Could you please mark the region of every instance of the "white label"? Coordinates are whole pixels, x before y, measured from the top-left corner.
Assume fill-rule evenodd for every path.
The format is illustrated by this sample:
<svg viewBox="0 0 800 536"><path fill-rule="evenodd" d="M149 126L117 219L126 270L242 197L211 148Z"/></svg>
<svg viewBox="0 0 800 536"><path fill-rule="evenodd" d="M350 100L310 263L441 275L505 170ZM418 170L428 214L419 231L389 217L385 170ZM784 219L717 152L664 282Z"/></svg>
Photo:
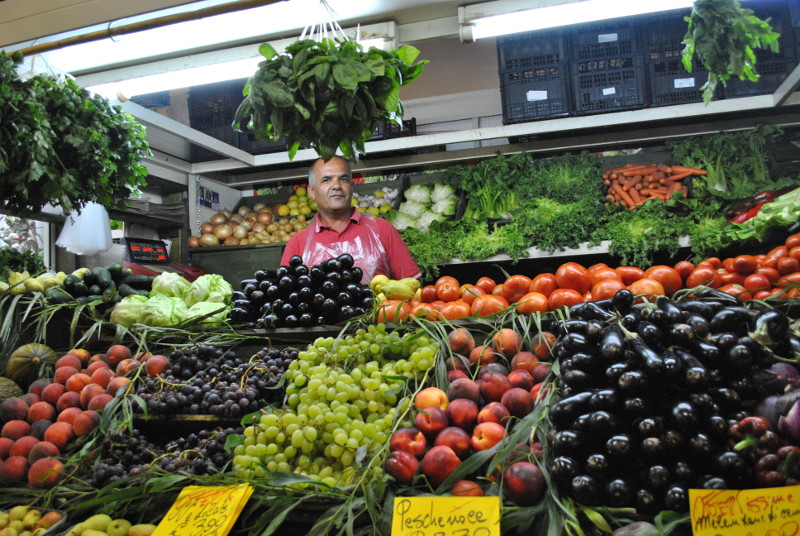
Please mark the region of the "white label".
<svg viewBox="0 0 800 536"><path fill-rule="evenodd" d="M608 88L603 88L602 93L605 96L612 95L616 94L616 90L615 87L612 87Z"/></svg>
<svg viewBox="0 0 800 536"><path fill-rule="evenodd" d="M547 100L548 98L548 91L528 91L526 94L526 98L528 102Z"/></svg>
<svg viewBox="0 0 800 536"><path fill-rule="evenodd" d="M695 87L695 81L693 77L692 78L674 79L674 89L687 88L691 88Z"/></svg>
<svg viewBox="0 0 800 536"><path fill-rule="evenodd" d="M598 43L602 43L613 42L618 40L618 34L616 33L611 33L609 34L602 34L598 35Z"/></svg>

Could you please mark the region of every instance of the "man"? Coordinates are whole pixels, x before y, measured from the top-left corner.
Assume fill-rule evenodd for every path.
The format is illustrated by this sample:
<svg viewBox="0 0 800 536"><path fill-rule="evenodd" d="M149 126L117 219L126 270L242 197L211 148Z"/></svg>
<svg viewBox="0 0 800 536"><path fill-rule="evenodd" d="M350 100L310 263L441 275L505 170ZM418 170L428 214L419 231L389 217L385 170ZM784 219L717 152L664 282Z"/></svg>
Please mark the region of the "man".
<svg viewBox="0 0 800 536"><path fill-rule="evenodd" d="M319 159L310 167L308 193L317 203L318 213L313 223L290 238L281 258L281 265L288 265L291 256L300 255L307 266L316 265L327 259L347 253L353 256L355 265L363 270L362 283L368 284L374 275L382 274L392 279L421 276L420 270L398 232L391 224L384 220L358 211L356 207L351 206L353 183L349 163L343 158L335 156L327 161Z"/></svg>

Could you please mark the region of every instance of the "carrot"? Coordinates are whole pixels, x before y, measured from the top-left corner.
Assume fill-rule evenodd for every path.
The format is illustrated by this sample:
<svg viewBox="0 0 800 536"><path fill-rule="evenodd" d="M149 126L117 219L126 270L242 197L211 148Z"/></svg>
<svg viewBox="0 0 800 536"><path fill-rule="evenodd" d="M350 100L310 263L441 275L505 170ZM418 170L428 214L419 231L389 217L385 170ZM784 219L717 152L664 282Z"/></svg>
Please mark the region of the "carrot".
<svg viewBox="0 0 800 536"><path fill-rule="evenodd" d="M613 179L617 179L618 177L618 173L614 172L613 171L610 175L610 178Z"/></svg>
<svg viewBox="0 0 800 536"><path fill-rule="evenodd" d="M613 184L612 188L614 192L626 206L631 207L634 205L633 201L630 196L621 186L617 184Z"/></svg>
<svg viewBox="0 0 800 536"><path fill-rule="evenodd" d="M671 198L673 194L681 189L682 185L681 183L677 182L672 182L668 187L667 194L668 198Z"/></svg>
<svg viewBox="0 0 800 536"><path fill-rule="evenodd" d="M645 167L628 170L624 171L622 175L628 176L641 175L645 175L654 173L659 170L654 166L648 166L650 167Z"/></svg>
<svg viewBox="0 0 800 536"><path fill-rule="evenodd" d="M642 182L642 178L641 174L631 178L623 185L623 190L628 191L636 185Z"/></svg>
<svg viewBox="0 0 800 536"><path fill-rule="evenodd" d="M684 166L679 166L673 165L672 168L673 173L682 173L689 172L696 175L706 175L707 173L706 171L701 169Z"/></svg>
<svg viewBox="0 0 800 536"><path fill-rule="evenodd" d="M616 172L617 173L623 173L627 171L632 171L652 166L649 164L634 164L628 163L623 167L611 169L612 173Z"/></svg>
<svg viewBox="0 0 800 536"><path fill-rule="evenodd" d="M620 177L617 181L617 183L624 187L627 183L628 181L628 178L624 177Z"/></svg>
<svg viewBox="0 0 800 536"><path fill-rule="evenodd" d="M628 192L634 204L638 206L639 205L643 202L642 198L639 194L638 190L635 188L631 188Z"/></svg>
<svg viewBox="0 0 800 536"><path fill-rule="evenodd" d="M669 175L672 171L672 167L664 164L658 164L657 167L659 171L664 173Z"/></svg>
<svg viewBox="0 0 800 536"><path fill-rule="evenodd" d="M683 197L686 198L688 197L688 190L687 186L681 184L680 189L683 193Z"/></svg>
<svg viewBox="0 0 800 536"><path fill-rule="evenodd" d="M667 175L662 171L658 171L652 174L653 178L658 179L665 178Z"/></svg>
<svg viewBox="0 0 800 536"><path fill-rule="evenodd" d="M639 193L645 196L660 195L664 194L666 191L665 189L655 188L643 188Z"/></svg>
<svg viewBox="0 0 800 536"><path fill-rule="evenodd" d="M681 180L690 176L694 174L695 173L689 172L682 172L680 173L672 174L667 177L666 178L673 181L677 180Z"/></svg>

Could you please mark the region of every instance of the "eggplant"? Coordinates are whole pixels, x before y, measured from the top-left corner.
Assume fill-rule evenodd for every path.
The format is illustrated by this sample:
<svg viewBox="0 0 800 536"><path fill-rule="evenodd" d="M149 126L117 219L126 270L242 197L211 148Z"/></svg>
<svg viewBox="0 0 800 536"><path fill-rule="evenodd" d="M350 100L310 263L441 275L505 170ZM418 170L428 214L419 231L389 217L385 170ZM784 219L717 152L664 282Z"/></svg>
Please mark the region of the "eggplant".
<svg viewBox="0 0 800 536"><path fill-rule="evenodd" d="M790 323L788 318L781 312L775 309L768 309L761 312L755 317L754 324L754 331L756 339L767 346L771 346L779 342L788 336Z"/></svg>
<svg viewBox="0 0 800 536"><path fill-rule="evenodd" d="M628 343L643 365L645 370L649 373L660 375L666 373L666 365L663 359L659 353L653 350L637 335L628 339Z"/></svg>
<svg viewBox="0 0 800 536"><path fill-rule="evenodd" d="M690 301L676 302L676 306L684 312L698 315L708 320L710 320L720 307L716 308L711 304L713 303L697 300L688 300Z"/></svg>
<svg viewBox="0 0 800 536"><path fill-rule="evenodd" d="M564 335L568 333L578 333L586 336L589 320L577 319L569 319L555 322L553 331L561 335Z"/></svg>
<svg viewBox="0 0 800 536"><path fill-rule="evenodd" d="M574 458L563 456L559 456L554 458L548 467L551 479L556 484L557 488L563 492L567 491L571 485L572 479L578 474L579 468L578 464Z"/></svg>
<svg viewBox="0 0 800 536"><path fill-rule="evenodd" d="M633 313L634 312L629 312L621 317L619 321L620 325L629 330L634 330L635 328L641 320L641 316Z"/></svg>
<svg viewBox="0 0 800 536"><path fill-rule="evenodd" d="M617 291L612 298L612 304L616 311L622 315L627 314L631 309L634 303L634 295L629 289L622 289Z"/></svg>
<svg viewBox="0 0 800 536"><path fill-rule="evenodd" d="M631 491L629 483L625 480L620 478L617 478L607 482L605 490L606 492L606 501L609 506L614 507L620 507L628 505L631 499ZM616 530L614 534L618 534Z"/></svg>
<svg viewBox="0 0 800 536"><path fill-rule="evenodd" d="M613 325L606 328L600 347L600 355L601 355L608 360L617 362L623 359L625 347L625 338L619 326Z"/></svg>
<svg viewBox="0 0 800 536"><path fill-rule="evenodd" d="M636 428L638 433L641 437L645 437L659 435L662 430L662 423L660 418L653 418L649 417L641 420L637 423Z"/></svg>
<svg viewBox="0 0 800 536"><path fill-rule="evenodd" d="M710 437L707 434L699 432L689 437L688 443L692 452L697 456L706 457L710 455L714 450L714 444Z"/></svg>
<svg viewBox="0 0 800 536"><path fill-rule="evenodd" d="M660 490L665 488L670 481L671 477L669 469L663 465L655 464L646 469L645 483L653 490Z"/></svg>
<svg viewBox="0 0 800 536"><path fill-rule="evenodd" d="M591 476L603 481L611 474L612 468L610 460L603 453L595 453L587 456L584 468L586 473Z"/></svg>
<svg viewBox="0 0 800 536"><path fill-rule="evenodd" d="M666 335L670 345L680 346L686 348L691 348L692 344L697 337L697 335L693 327L686 323L677 322L673 324L668 330Z"/></svg>
<svg viewBox="0 0 800 536"><path fill-rule="evenodd" d="M685 487L677 485L672 485L665 493L663 502L666 509L678 512L685 512L689 510L689 496L688 489Z"/></svg>
<svg viewBox="0 0 800 536"><path fill-rule="evenodd" d="M694 482L695 478L695 472L690 464L682 460L678 460L671 466L671 472L676 482L686 484Z"/></svg>
<svg viewBox="0 0 800 536"><path fill-rule="evenodd" d="M623 405L623 413L627 419L634 420L642 417L648 413L650 409L646 400L639 397L632 397L624 400Z"/></svg>
<svg viewBox="0 0 800 536"><path fill-rule="evenodd" d="M652 436L641 439L640 448L644 456L650 459L660 459L664 454L666 447L662 439L656 436Z"/></svg>
<svg viewBox="0 0 800 536"><path fill-rule="evenodd" d="M552 446L554 453L559 456L571 456L580 454L587 446L587 437L573 430L560 430L553 435Z"/></svg>
<svg viewBox="0 0 800 536"><path fill-rule="evenodd" d="M658 502L653 492L648 489L643 488L636 491L636 509L639 511L648 513L657 511L659 509Z"/></svg>
<svg viewBox="0 0 800 536"><path fill-rule="evenodd" d="M760 388L765 392L773 394L779 394L784 392L788 389L797 389L800 385L800 373L792 364L782 361L772 362L769 368L757 371L754 375L754 379Z"/></svg>
<svg viewBox="0 0 800 536"><path fill-rule="evenodd" d="M604 410L596 410L589 414L589 425L594 436L607 437L613 434L619 427L619 423L615 416L609 412Z"/></svg>
<svg viewBox="0 0 800 536"><path fill-rule="evenodd" d="M615 389L601 389L592 393L588 403L589 407L594 410L598 410L613 411L619 408L620 402L620 398Z"/></svg>
<svg viewBox="0 0 800 536"><path fill-rule="evenodd" d="M671 429L666 431L660 436L667 450L671 451L674 454L683 452L686 446L686 438L682 433L673 429Z"/></svg>
<svg viewBox="0 0 800 536"><path fill-rule="evenodd" d="M248 278L250 279L245 279L241 280L240 285L241 290L245 292L245 288L249 285L253 285L255 287L257 287L260 281L254 278Z"/></svg>
<svg viewBox="0 0 800 536"><path fill-rule="evenodd" d="M684 317L684 322L693 329L696 337L703 338L709 333L709 321L704 317L698 314L690 313Z"/></svg>
<svg viewBox="0 0 800 536"><path fill-rule="evenodd" d="M565 369L564 364L567 360L571 362L571 368L589 373L593 372L600 368L600 363L597 356L583 352L578 352L573 354L570 358L564 361L561 368L563 372Z"/></svg>
<svg viewBox="0 0 800 536"><path fill-rule="evenodd" d="M631 452L633 443L629 435L623 434L616 434L607 439L605 445L605 449L607 454L612 457L622 459L626 459Z"/></svg>
<svg viewBox="0 0 800 536"><path fill-rule="evenodd" d="M663 334L660 328L651 322L643 320L637 324L636 331L645 343L654 348L659 348L663 346L663 341L664 339Z"/></svg>
<svg viewBox="0 0 800 536"><path fill-rule="evenodd" d="M673 324L682 321L682 311L674 302L665 296L658 296L656 299L656 306L665 313L669 322Z"/></svg>
<svg viewBox="0 0 800 536"><path fill-rule="evenodd" d="M626 372L632 369L630 367L627 363L615 363L606 368L605 375L606 380L611 383L616 384L620 377Z"/></svg>
<svg viewBox="0 0 800 536"><path fill-rule="evenodd" d="M725 331L732 331L738 335L742 336L747 334L753 315L752 311L743 307L737 306L730 306L722 309L713 316L709 323L709 328L711 333L717 333Z"/></svg>
<svg viewBox="0 0 800 536"><path fill-rule="evenodd" d="M570 317L586 320L608 320L614 317L615 315L602 307L598 302L581 302L570 307Z"/></svg>
<svg viewBox="0 0 800 536"><path fill-rule="evenodd" d="M716 474L723 478L729 483L738 482L746 475L747 469L747 463L740 453L732 450L726 450L715 457L713 461L713 466Z"/></svg>
<svg viewBox="0 0 800 536"><path fill-rule="evenodd" d="M589 374L581 370L573 369L562 374L562 381L565 385L575 389L584 389L590 386L594 383L594 378Z"/></svg>
<svg viewBox="0 0 800 536"><path fill-rule="evenodd" d="M694 355L707 367L717 367L721 365L722 351L717 345L701 340L696 339L693 344L691 349Z"/></svg>
<svg viewBox="0 0 800 536"><path fill-rule="evenodd" d="M800 390L795 390L780 397L775 404L775 418L777 422L777 428L780 433L795 443L800 443Z"/></svg>
<svg viewBox="0 0 800 536"><path fill-rule="evenodd" d="M552 422L557 426L565 426L571 424L574 419L580 414L587 413L590 408L589 403L593 393L590 391L585 391L567 398L563 398L549 406L548 414Z"/></svg>
<svg viewBox="0 0 800 536"><path fill-rule="evenodd" d="M699 422L699 415L697 409L690 403L686 401L680 401L673 405L670 411L672 421L680 431L693 431L697 429Z"/></svg>
<svg viewBox="0 0 800 536"><path fill-rule="evenodd" d="M662 309L654 309L650 314L645 317L650 322L663 329L667 329L671 325L672 321L669 317L668 313Z"/></svg>
<svg viewBox="0 0 800 536"><path fill-rule="evenodd" d="M571 484L571 493L575 500L584 505L597 505L601 504L603 495L601 491L602 487L597 479L588 475L578 475L573 478Z"/></svg>
<svg viewBox="0 0 800 536"><path fill-rule="evenodd" d="M559 343L567 350L571 352L579 352L594 353L597 348L588 341L585 335L573 332L568 332L559 339Z"/></svg>
<svg viewBox="0 0 800 536"><path fill-rule="evenodd" d="M620 390L629 395L634 395L644 393L648 386L648 377L645 372L637 370L630 370L623 373L618 379L617 384Z"/></svg>

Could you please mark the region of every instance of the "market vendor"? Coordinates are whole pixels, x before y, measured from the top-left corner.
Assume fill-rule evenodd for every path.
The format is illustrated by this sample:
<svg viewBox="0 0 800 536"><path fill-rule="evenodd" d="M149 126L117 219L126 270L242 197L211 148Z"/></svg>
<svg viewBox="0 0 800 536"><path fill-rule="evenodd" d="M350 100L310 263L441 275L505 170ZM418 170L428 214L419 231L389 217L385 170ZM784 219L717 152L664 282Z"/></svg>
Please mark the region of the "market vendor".
<svg viewBox="0 0 800 536"><path fill-rule="evenodd" d="M314 266L328 259L346 253L353 256L355 265L363 270L362 283L367 284L375 275L382 274L392 279L411 277L419 278L421 273L398 231L387 221L361 212L351 204L353 193L353 182L350 166L347 160L337 155L329 160L317 159L309 170L309 194L316 202L318 210L314 223L290 238L281 258L281 265L288 265L291 257L297 255L302 257L305 265Z"/></svg>

